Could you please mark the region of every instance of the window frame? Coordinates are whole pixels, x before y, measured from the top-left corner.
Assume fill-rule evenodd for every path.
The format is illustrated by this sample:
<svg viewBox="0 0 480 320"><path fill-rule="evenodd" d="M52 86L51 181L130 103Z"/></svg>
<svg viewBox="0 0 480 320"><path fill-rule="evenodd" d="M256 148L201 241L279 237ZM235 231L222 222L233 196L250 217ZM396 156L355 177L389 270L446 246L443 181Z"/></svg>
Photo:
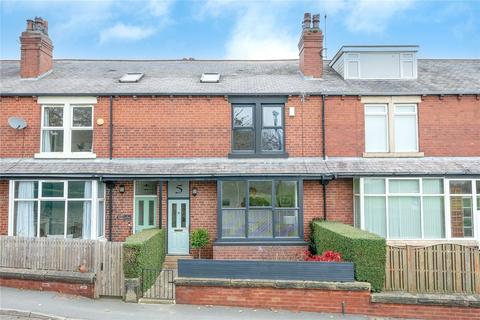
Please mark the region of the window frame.
<svg viewBox="0 0 480 320"><path fill-rule="evenodd" d="M288 157L285 143L286 127L285 122L286 118L285 113L285 105L287 101L287 97L283 96L261 97L253 97L233 96L228 99L231 106L231 151L228 156L231 158L270 158L275 157L284 158ZM271 128L283 130L282 139L282 150L276 151L264 151L262 148L262 133L263 129L271 129ZM234 108L242 105L246 106L250 104L253 108L253 127L239 127L235 128L234 123ZM245 130L247 129L253 131L253 150L234 150L235 140L234 132L238 131ZM281 115L282 125L277 127L267 126L263 127L263 106L269 107L276 106L281 108Z"/></svg>
<svg viewBox="0 0 480 320"><path fill-rule="evenodd" d="M269 243L273 244L280 243L295 243L304 242L303 199L303 179L296 177L271 177L267 178L263 177L234 177L230 178L225 178L217 180L217 239L216 243ZM241 208L227 208L224 210L244 210L245 214L245 237L222 237L222 204L223 196L222 183L230 181L245 181L245 207ZM272 214L272 237L258 237L254 238L248 237L249 232L248 227L248 218L250 207L250 194L249 189L251 181L268 181L272 183L272 191L271 206L267 206L263 207L257 206L252 207L252 210L271 210ZM275 212L284 210L297 210L298 235L294 237L275 236L276 224ZM276 189L275 185L277 181L292 181L296 182L297 196L297 203L295 208L276 207Z"/></svg>
<svg viewBox="0 0 480 320"><path fill-rule="evenodd" d="M354 220L354 225L359 225L360 229L365 230L365 222L364 201L365 197L364 182L365 179L384 179L385 187L385 194L368 194L365 196L384 196L386 200L386 206L385 210L386 220L386 235L385 239L388 241L441 241L449 240L456 241L480 241L480 209L475 201L476 197L480 197L480 195L474 188L480 179L472 178L450 178L438 176L424 177L402 177L373 176L369 177L358 177L359 189L356 193L353 185L353 204L356 198L354 197L359 196L360 218L360 222L356 221L356 213L353 214ZM415 195L420 197L420 206L421 228L422 238L390 238L388 223L388 211L389 207L388 200L390 196L403 196L401 195L412 196L414 194L394 193L392 194L389 189L389 181L394 180L419 180L419 188L420 193L415 193ZM450 196L470 196L472 199L472 215L473 237L466 237L460 238L451 236L451 217ZM425 238L424 221L424 210L423 203L425 197L438 197L443 196L443 205L444 210L443 214L444 220L444 238ZM454 194L450 193L450 181L470 181L472 188L472 194ZM424 193L423 188L423 180L442 180L443 186L443 194Z"/></svg>
<svg viewBox="0 0 480 320"><path fill-rule="evenodd" d="M419 108L421 101L421 97L417 96L374 96L361 97L361 102L363 106L364 136L364 148L363 157L423 157L424 153L420 151L419 113ZM386 110L387 140L387 151L371 151L367 150L366 119L368 115L367 108L368 106L387 106ZM396 147L395 118L403 116L410 116L414 115L414 112L402 113L397 113L397 106L415 106L415 127L416 146L415 150L405 151L398 151Z"/></svg>
<svg viewBox="0 0 480 320"><path fill-rule="evenodd" d="M94 239L105 239L105 204L103 207L103 236L97 236L98 204L101 200L105 203L105 191L106 187L104 186L103 198L98 198L98 185L103 182L97 180L85 179L60 180L52 179L44 179L40 180L32 179L26 180L9 180L9 199L8 222L8 236L14 236L15 230L14 220L15 208L15 203L19 201L36 201L35 205L37 208L37 225L35 226L36 232L35 238L40 238L40 228L41 206L42 201L64 201L64 230L63 237L59 237L57 238L67 239L68 213L68 206L69 202L77 202L90 201L91 205L90 236L87 240ZM91 182L91 198L68 198L68 183L71 181L80 181ZM15 198L15 185L19 182L37 182L39 186L37 190L38 194L36 198L32 199L23 199ZM42 194L43 183L48 183L50 182L62 182L64 193L62 197L44 197ZM77 239L83 240L83 238L74 238Z"/></svg>
<svg viewBox="0 0 480 320"><path fill-rule="evenodd" d="M94 152L94 144L95 134L94 130L95 108L97 101L96 97L38 97L37 102L40 106L41 117L39 152L34 155L35 158L96 158L96 154ZM44 132L46 130L63 130L63 152L43 152ZM92 132L92 150L88 151L72 152L72 131L89 130ZM44 127L45 109L49 107L63 107L63 123L62 127ZM87 127L73 127L73 111L75 107L91 107L91 126Z"/></svg>

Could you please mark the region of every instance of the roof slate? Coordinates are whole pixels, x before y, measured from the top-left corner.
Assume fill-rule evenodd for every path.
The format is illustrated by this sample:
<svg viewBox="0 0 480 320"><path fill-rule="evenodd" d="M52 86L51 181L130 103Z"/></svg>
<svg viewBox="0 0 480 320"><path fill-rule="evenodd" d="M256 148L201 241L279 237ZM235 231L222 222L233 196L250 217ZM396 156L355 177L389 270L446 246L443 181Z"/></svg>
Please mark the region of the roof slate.
<svg viewBox="0 0 480 320"><path fill-rule="evenodd" d="M88 177L121 178L143 177L150 178L176 178L180 177L199 178L209 178L235 176L301 176L307 178L326 176L346 177L379 175L384 176L461 175L480 176L480 157L438 157L434 158L375 159L371 158L330 158L326 160L318 158L260 159L195 158L170 159L131 159L57 160L21 159L0 159L0 178L37 176L58 177Z"/></svg>
<svg viewBox="0 0 480 320"><path fill-rule="evenodd" d="M257 61L199 60L188 61L180 60L159 60L155 61L125 60L54 60L53 71L35 80L29 79L21 79L19 75L19 61L0 60L0 94L5 95L169 95L258 95L311 94L350 95L409 95L432 94L480 94L480 59L465 60L455 59L418 59L418 79L412 80L345 80L328 65L329 61L324 61L324 79L308 79L302 76L298 67L298 60ZM119 83L119 79L124 73L137 72L145 73L144 78L137 83ZM217 72L221 74L221 81L217 83L200 83L202 73Z"/></svg>

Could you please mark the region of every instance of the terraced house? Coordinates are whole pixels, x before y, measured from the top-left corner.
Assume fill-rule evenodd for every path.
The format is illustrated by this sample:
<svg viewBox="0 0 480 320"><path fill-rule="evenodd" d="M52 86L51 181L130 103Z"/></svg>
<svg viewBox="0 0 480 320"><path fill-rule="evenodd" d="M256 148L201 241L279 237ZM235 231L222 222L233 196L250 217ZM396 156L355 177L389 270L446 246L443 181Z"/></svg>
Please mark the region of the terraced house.
<svg viewBox="0 0 480 320"><path fill-rule="evenodd" d="M323 38L318 15L304 17L298 46L299 58L295 60L254 61L200 60L53 60L53 43L49 37L47 20L27 20L27 27L20 37L21 60L2 60L0 66L0 234L17 236L123 240L129 235L151 227L166 228L168 236L168 255L188 255L192 253L189 243L190 230L206 228L211 235L206 257L216 259L295 259L306 249L311 219L318 218L346 223L382 236L392 243L449 241L478 245L480 238L480 60L416 58L422 48L414 45L343 46L330 61L323 58Z"/></svg>

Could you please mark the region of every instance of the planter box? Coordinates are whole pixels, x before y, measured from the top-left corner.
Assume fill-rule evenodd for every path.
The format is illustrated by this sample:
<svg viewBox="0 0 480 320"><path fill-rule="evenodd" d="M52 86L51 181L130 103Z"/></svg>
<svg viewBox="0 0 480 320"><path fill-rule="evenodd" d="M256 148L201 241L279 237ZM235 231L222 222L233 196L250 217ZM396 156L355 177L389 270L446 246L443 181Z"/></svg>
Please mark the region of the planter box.
<svg viewBox="0 0 480 320"><path fill-rule="evenodd" d="M214 278L237 279L254 279L277 280L293 280L316 281L343 282L350 282L354 281L354 267L352 262L320 262L288 261L264 261L242 260L196 260L178 260L178 276L185 278Z"/></svg>

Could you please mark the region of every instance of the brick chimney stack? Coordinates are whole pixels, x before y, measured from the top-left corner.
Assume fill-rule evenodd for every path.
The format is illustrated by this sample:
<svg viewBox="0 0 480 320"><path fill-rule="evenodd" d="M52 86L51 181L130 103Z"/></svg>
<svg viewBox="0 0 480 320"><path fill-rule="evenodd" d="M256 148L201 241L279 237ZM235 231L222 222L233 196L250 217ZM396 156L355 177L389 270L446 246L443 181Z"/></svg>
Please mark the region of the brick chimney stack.
<svg viewBox="0 0 480 320"><path fill-rule="evenodd" d="M48 35L48 22L37 16L34 20L27 20L27 26L25 31L20 35L21 51L20 74L21 78L35 78L44 74L52 69L52 55L53 47L52 42Z"/></svg>
<svg viewBox="0 0 480 320"><path fill-rule="evenodd" d="M320 19L319 14L313 15L313 19L310 13L305 13L302 25L302 34L298 45L299 51L299 64L300 70L305 77L322 78L323 70L323 34L319 27Z"/></svg>

